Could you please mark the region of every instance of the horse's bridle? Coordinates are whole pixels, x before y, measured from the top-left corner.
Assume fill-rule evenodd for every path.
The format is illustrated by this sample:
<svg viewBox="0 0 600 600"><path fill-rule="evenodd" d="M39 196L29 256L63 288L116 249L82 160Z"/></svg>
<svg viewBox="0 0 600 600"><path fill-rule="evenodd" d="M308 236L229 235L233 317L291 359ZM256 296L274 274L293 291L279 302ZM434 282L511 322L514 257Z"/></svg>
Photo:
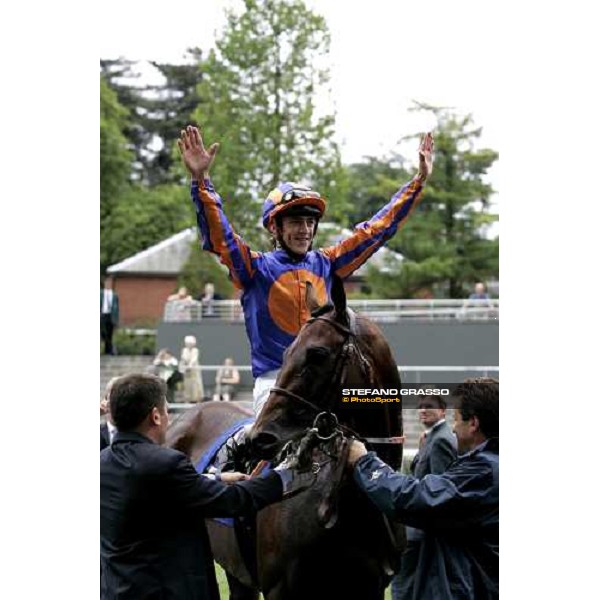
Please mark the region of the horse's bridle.
<svg viewBox="0 0 600 600"><path fill-rule="evenodd" d="M355 318L353 311L347 311L351 327L347 327L332 319L321 315L313 317L306 322L307 326L316 321L324 321L337 330L345 336L342 346L336 357L335 362L334 374L331 380L331 384L326 391L329 397L334 397L329 393L333 387L339 386L345 375L348 357L352 352L358 357L360 367L368 378L368 383L372 383L373 372L371 366L365 357L356 340L357 336ZM335 420L336 426L348 432L350 436L361 439L372 444L401 444L403 439L398 437L368 438L362 437L350 428L338 423L337 417L333 411L333 402L324 410L305 398L284 388L273 386L270 391L290 398L306 405L316 411L317 416L313 425L313 429L317 427L317 422L321 415L331 415ZM330 439L336 432L326 437L318 435L319 439Z"/></svg>

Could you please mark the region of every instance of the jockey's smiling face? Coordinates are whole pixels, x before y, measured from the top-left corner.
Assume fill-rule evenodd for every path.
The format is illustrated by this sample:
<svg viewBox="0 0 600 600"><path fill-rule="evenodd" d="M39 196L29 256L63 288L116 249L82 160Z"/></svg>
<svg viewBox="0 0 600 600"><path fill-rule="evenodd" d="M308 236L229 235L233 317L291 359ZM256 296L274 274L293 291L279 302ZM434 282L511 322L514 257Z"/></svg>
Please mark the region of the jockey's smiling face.
<svg viewBox="0 0 600 600"><path fill-rule="evenodd" d="M317 222L316 217L306 216L283 216L281 219L281 227L278 228L279 237L291 251L296 254L303 255L309 251L314 236L315 226Z"/></svg>

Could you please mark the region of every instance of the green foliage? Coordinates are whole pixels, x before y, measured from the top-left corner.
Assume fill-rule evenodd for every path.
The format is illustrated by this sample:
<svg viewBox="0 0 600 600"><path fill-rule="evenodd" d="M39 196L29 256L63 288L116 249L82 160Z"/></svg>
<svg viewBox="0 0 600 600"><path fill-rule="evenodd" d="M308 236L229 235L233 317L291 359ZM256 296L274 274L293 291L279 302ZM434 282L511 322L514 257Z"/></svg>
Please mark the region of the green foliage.
<svg viewBox="0 0 600 600"><path fill-rule="evenodd" d="M351 191L352 202L347 213L347 226L353 226L360 222L368 220L383 206L389 201L391 196L403 182L408 181L412 175L404 168L404 161L402 157L397 155L380 158L368 157L365 162L353 164L346 168L346 178L353 183Z"/></svg>
<svg viewBox="0 0 600 600"><path fill-rule="evenodd" d="M141 334L133 329L124 329L118 328L114 331L113 338L113 343L119 355L127 356L140 355L154 355L156 351L156 333L145 333ZM103 344L101 344L101 353L103 350Z"/></svg>
<svg viewBox="0 0 600 600"><path fill-rule="evenodd" d="M109 264L113 264L166 238L193 224L193 213L188 190L178 185L166 185L151 187L131 184L122 192L105 223L101 237L102 245L108 256Z"/></svg>
<svg viewBox="0 0 600 600"><path fill-rule="evenodd" d="M139 76L134 73L134 62L122 58L115 60L101 60L102 72L106 80L117 95L120 103L128 109L130 117L125 132L135 155L135 162L132 167L132 178L144 184L151 186L175 182L177 174L172 171L173 162L172 147L179 135L180 130L190 121L191 115L198 104L198 88L202 75L201 49L196 48L187 49L186 63L176 65L154 62L150 63L162 74L163 80L160 84L148 86L140 86L137 80Z"/></svg>
<svg viewBox="0 0 600 600"><path fill-rule="evenodd" d="M106 81L101 76L100 81L100 208L101 228L103 232L108 219L116 203L119 196L129 185L128 180L131 166L132 158L124 132L129 112L119 103L115 92L111 89ZM105 266L111 261L106 248L103 244L101 251L101 263Z"/></svg>
<svg viewBox="0 0 600 600"><path fill-rule="evenodd" d="M190 255L178 279L178 285L187 287L188 291L194 298L204 293L204 285L209 282L213 283L215 287L215 292L226 298L232 297L235 289L229 277L227 268L219 263L218 258L210 253L199 250L199 242L197 241L192 244Z"/></svg>
<svg viewBox="0 0 600 600"><path fill-rule="evenodd" d="M301 0L244 0L245 11L239 15L229 12L223 36L217 41L217 50L210 53L204 67L204 77L199 89L200 105L194 114L195 120L201 126L206 143L220 142L221 146L211 173L216 186L226 203L227 214L245 239L254 244L264 241L257 227L262 202L270 190L283 180L298 181L324 186L322 193L329 194L332 214L336 214L336 203L341 204L344 194L336 180L341 171L338 148L333 141L334 116L317 114L312 99L317 89L323 94L329 74L323 64L329 49L329 34L324 19L308 10Z"/></svg>
<svg viewBox="0 0 600 600"><path fill-rule="evenodd" d="M488 149L475 150L475 141L480 135L482 129L475 128L470 115L463 117L446 110L420 106L420 110L433 111L438 121L434 131L435 145L435 160L433 176L427 182L422 200L403 229L387 243L389 248L403 254L406 260L391 273L382 273L369 269L367 280L374 297L390 298L431 296L457 298L464 297L474 282L498 276L498 239L493 240L486 238L486 228L498 218L489 212L489 199L494 190L482 179L499 156L495 151ZM382 161L372 159L369 163L350 167L351 178L374 182L357 193L362 195L354 216L361 220L369 217L410 177L400 161L397 169L387 168Z"/></svg>
<svg viewBox="0 0 600 600"><path fill-rule="evenodd" d="M199 103L198 87L202 77L201 49L192 48L187 50L188 63L175 65L153 62L153 66L158 69L165 79L163 85L147 88L151 95L145 96L145 109L142 119L142 125L162 142L159 149L146 148L146 180L151 185L162 183L180 183L180 179L173 165L179 162L179 158L173 156L172 149L175 144L181 130L190 122L192 115Z"/></svg>

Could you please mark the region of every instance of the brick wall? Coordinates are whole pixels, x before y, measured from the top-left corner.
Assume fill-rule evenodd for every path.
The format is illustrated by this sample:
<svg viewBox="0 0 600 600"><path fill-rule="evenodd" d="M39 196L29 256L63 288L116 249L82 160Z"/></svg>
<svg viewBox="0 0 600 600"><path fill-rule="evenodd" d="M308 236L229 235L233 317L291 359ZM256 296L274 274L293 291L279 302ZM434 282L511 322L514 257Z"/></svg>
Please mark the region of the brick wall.
<svg viewBox="0 0 600 600"><path fill-rule="evenodd" d="M164 306L169 295L176 291L177 283L176 277L135 277L120 275L115 278L114 285L115 290L119 297L120 319L120 325L124 326L133 325L141 320L148 321L161 319L164 311Z"/></svg>

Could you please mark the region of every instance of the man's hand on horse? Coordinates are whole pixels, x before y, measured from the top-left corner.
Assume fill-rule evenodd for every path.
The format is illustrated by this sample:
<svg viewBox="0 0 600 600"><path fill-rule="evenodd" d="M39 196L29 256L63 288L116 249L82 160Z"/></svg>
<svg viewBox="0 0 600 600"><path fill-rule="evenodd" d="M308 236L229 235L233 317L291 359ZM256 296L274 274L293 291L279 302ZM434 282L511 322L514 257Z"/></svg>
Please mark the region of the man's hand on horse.
<svg viewBox="0 0 600 600"><path fill-rule="evenodd" d="M184 163L191 176L193 179L200 180L207 176L208 172L212 165L219 147L219 143L213 143L206 151L199 129L189 124L186 129L181 130L180 138L177 143Z"/></svg>
<svg viewBox="0 0 600 600"><path fill-rule="evenodd" d="M352 468L358 460L367 453L367 449L363 443L357 440L352 440L349 449L348 457L347 462Z"/></svg>
<svg viewBox="0 0 600 600"><path fill-rule="evenodd" d="M246 480L250 479L250 476L246 474L238 472L220 472L220 480L224 483L228 484Z"/></svg>
<svg viewBox="0 0 600 600"><path fill-rule="evenodd" d="M429 131L422 139L419 148L419 168L417 177L424 183L431 174L433 169L434 143L432 134Z"/></svg>

